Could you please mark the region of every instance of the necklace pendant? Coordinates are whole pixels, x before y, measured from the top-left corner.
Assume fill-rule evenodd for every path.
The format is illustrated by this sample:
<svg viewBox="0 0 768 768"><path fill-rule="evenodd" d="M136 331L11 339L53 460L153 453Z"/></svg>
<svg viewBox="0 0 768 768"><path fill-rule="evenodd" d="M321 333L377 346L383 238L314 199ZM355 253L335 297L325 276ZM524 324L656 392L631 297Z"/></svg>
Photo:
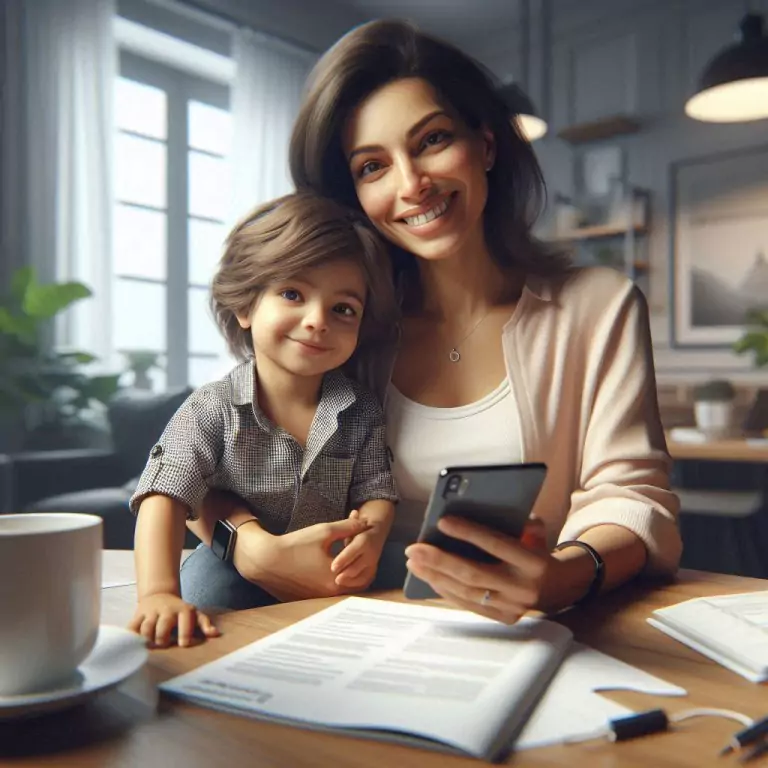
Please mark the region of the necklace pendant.
<svg viewBox="0 0 768 768"><path fill-rule="evenodd" d="M455 363L459 362L460 358L460 354L458 350L454 348L450 351L449 356L449 358L451 362Z"/></svg>

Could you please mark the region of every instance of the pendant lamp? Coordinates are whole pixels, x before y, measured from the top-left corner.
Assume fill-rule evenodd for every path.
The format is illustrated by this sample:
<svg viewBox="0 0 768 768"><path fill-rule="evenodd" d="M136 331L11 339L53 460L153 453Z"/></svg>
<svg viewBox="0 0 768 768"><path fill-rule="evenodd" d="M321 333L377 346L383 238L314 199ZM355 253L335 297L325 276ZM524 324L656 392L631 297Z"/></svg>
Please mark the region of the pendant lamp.
<svg viewBox="0 0 768 768"><path fill-rule="evenodd" d="M508 107L510 116L515 118L525 138L530 142L534 141L544 136L547 131L547 124L542 118L538 116L531 100L523 90L515 83L509 83L500 87L499 92Z"/></svg>
<svg viewBox="0 0 768 768"><path fill-rule="evenodd" d="M762 15L748 12L740 23L740 41L724 49L709 62L701 76L697 93L688 100L685 106L685 113L696 120L722 123L751 121L768 118L768 38L765 33Z"/></svg>

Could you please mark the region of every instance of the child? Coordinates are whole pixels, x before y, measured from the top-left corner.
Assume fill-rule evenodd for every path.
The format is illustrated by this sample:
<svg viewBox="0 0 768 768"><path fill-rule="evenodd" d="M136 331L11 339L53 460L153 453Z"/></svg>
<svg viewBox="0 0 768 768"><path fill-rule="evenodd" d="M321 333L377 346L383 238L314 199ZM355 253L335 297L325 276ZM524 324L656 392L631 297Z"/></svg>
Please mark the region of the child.
<svg viewBox="0 0 768 768"><path fill-rule="evenodd" d="M138 514L135 543L139 603L130 627L161 646L177 628L179 645L188 645L196 627L209 637L219 634L209 619L180 598L179 564L187 519L196 519L199 506L210 487L235 492L255 510L257 524L273 535L349 517L360 519L359 533L347 541L343 559L347 568L354 562L355 588L365 588L372 579L391 524L397 499L387 454L382 410L374 395L339 370L363 370L368 356L393 337L398 320L387 249L367 224L336 203L304 192L286 196L253 212L231 232L212 287L212 309L232 352L243 362L221 380L202 386L180 407L153 448L130 505ZM218 555L231 558L231 547L224 545Z"/></svg>

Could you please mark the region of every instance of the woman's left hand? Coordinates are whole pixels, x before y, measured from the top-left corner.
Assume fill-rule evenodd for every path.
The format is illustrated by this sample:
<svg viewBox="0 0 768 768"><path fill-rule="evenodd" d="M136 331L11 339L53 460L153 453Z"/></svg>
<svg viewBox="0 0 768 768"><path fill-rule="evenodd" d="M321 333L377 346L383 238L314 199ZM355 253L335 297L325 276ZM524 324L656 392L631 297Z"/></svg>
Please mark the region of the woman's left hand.
<svg viewBox="0 0 768 768"><path fill-rule="evenodd" d="M499 563L490 564L478 562L457 556L425 543L415 543L406 549L408 569L416 576L429 584L437 593L457 606L508 624L516 623L527 611L541 607L545 588L561 563L548 552L543 525L539 519L528 520L522 539L518 540L464 519L447 516L439 521L438 528L446 535L471 543L499 559Z"/></svg>

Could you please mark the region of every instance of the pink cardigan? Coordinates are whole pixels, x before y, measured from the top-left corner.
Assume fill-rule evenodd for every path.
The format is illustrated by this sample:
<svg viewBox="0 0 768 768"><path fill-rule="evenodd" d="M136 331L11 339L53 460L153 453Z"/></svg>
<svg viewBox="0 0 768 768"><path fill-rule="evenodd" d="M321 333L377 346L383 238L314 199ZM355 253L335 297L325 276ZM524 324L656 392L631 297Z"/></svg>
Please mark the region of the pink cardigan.
<svg viewBox="0 0 768 768"><path fill-rule="evenodd" d="M678 566L682 544L677 524L678 498L668 489L671 464L659 416L646 299L633 283L611 268L576 269L553 281L530 277L517 308L503 330L503 346L507 372L519 409L524 461L543 461L550 469L534 511L546 523L550 542L572 540L601 523L625 526L642 539L648 550L647 572L673 573Z"/></svg>

